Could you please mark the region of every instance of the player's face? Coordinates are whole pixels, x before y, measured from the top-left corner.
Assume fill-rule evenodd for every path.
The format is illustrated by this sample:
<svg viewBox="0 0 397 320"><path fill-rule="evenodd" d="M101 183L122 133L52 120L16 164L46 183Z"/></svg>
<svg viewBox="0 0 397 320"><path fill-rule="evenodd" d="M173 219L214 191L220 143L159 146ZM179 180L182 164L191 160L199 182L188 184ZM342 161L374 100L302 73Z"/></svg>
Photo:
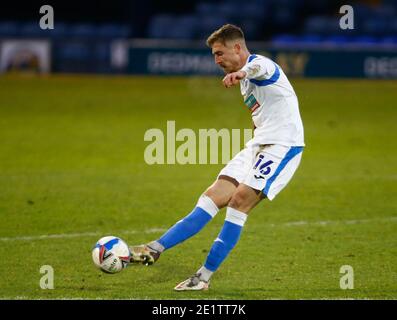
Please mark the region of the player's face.
<svg viewBox="0 0 397 320"><path fill-rule="evenodd" d="M226 74L240 70L240 65L239 46L234 42L226 42L226 44L219 42L215 42L212 46L212 54L214 55L215 63L221 67Z"/></svg>

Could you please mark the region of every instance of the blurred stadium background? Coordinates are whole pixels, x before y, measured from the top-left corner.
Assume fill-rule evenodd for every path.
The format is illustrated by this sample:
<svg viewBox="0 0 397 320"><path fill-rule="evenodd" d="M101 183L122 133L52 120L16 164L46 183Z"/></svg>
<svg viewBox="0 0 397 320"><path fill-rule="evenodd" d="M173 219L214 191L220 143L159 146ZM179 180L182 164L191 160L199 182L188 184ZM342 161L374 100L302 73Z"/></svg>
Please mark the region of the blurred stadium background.
<svg viewBox="0 0 397 320"><path fill-rule="evenodd" d="M397 78L397 0L373 0L349 1L354 9L354 29L341 30L339 21L343 14L339 13L340 8L346 1L278 0L252 0L248 1L232 0L167 1L155 0L140 1L132 0L115 0L111 1L47 1L54 9L54 29L41 30L39 26L39 8L45 3L37 1L30 1L22 4L17 1L5 1L0 12L0 31L1 71L23 69L50 72L155 74L215 74L219 72L213 63L210 53L203 41L215 29L227 22L236 24L242 27L253 51L264 51L278 61L290 75L314 77L338 77Z"/></svg>

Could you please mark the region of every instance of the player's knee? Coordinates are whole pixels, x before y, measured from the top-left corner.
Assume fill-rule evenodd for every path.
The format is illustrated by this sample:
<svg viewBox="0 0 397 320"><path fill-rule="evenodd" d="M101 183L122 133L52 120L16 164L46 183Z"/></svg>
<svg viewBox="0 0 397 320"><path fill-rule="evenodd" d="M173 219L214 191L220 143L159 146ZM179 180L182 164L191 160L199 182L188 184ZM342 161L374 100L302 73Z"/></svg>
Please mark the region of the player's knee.
<svg viewBox="0 0 397 320"><path fill-rule="evenodd" d="M228 179L217 179L205 192L204 194L210 197L218 207L220 209L228 205L229 202L232 196L236 189L236 185Z"/></svg>
<svg viewBox="0 0 397 320"><path fill-rule="evenodd" d="M243 191L237 190L233 195L230 200L228 204L228 206L238 210L241 210L246 204L247 200L247 196L245 192Z"/></svg>

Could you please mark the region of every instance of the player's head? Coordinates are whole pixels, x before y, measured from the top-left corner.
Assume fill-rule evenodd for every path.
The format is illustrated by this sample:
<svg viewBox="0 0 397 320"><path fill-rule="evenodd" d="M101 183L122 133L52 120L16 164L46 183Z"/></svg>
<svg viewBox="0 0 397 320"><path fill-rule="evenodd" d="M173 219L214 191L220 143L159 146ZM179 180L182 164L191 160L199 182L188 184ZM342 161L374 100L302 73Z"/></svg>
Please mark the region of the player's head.
<svg viewBox="0 0 397 320"><path fill-rule="evenodd" d="M249 53L245 43L244 34L240 27L230 24L226 24L211 34L208 38L206 42L211 49L215 59L215 63L219 65L223 69L226 74L240 70L245 63Z"/></svg>

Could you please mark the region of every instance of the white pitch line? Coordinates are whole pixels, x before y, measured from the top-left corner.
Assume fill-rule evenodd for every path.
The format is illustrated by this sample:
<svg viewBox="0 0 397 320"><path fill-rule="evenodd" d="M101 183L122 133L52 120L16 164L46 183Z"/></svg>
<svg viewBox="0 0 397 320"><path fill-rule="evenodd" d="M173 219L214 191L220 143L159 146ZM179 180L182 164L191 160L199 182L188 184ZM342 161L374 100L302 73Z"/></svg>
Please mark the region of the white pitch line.
<svg viewBox="0 0 397 320"><path fill-rule="evenodd" d="M397 222L397 217L386 217L388 218L368 219L346 220L311 221L297 221L278 224L267 224L267 226L272 227L287 226L285 227L304 226L325 226L335 224L347 224L345 225L379 222ZM100 236L106 233L100 232L87 232L85 233L55 234L34 236L1 237L0 240L4 242L11 241L31 241L53 239L61 239L74 238L94 236ZM162 233L166 231L166 228L152 228L144 230L130 230L117 232L117 234L137 234L144 233L142 234Z"/></svg>
<svg viewBox="0 0 397 320"><path fill-rule="evenodd" d="M309 225L313 225L324 226L332 224L349 224L347 225L354 224L370 223L375 222L395 222L397 221L397 217L388 217L386 218L367 219L347 220L340 220L318 221L302 221L290 222L281 224L281 225L286 226L294 226ZM278 226L273 224L272 226Z"/></svg>
<svg viewBox="0 0 397 320"><path fill-rule="evenodd" d="M86 233L82 233L60 234L43 235L35 236L26 236L8 237L4 237L0 238L0 241L32 241L39 240L56 239L77 238L81 237L98 236L106 233L100 232L87 232ZM147 234L164 232L168 229L160 228L150 228L152 229L140 230L142 231L134 230L125 231L117 232L120 234L137 234L142 233Z"/></svg>

